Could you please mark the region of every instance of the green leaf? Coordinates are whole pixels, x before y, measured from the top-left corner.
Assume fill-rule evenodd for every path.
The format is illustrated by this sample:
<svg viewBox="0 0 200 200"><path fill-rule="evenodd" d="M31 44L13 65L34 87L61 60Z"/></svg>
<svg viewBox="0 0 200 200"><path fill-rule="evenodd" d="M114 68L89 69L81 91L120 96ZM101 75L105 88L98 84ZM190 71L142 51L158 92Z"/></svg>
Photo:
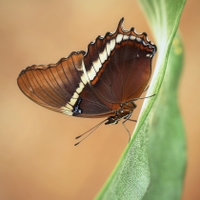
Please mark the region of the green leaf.
<svg viewBox="0 0 200 200"><path fill-rule="evenodd" d="M183 49L181 40L179 36L176 37L175 44L172 48L172 43L177 31L181 14L186 0L139 0L140 4L150 23L157 42L158 52L158 57L151 83L147 96L156 94L155 97L145 99L136 128L135 129L131 140L123 154L115 169L98 195L96 199L114 200L119 199L131 200L148 199L154 200L159 199L180 199L185 166L185 142L183 125L178 107L177 98L177 87L183 61ZM170 58L168 63L169 54Z"/></svg>
<svg viewBox="0 0 200 200"><path fill-rule="evenodd" d="M149 116L147 116L151 118L151 125L149 131L149 159L151 175L151 183L147 193L145 195L144 200L166 200L175 200L180 199L182 190L186 159L186 151L185 138L182 119L181 118L178 106L177 95L178 81L182 67L183 62L183 48L181 42L180 36L177 35L173 43L171 50L167 68L163 83L159 92L159 94L154 104Z"/></svg>

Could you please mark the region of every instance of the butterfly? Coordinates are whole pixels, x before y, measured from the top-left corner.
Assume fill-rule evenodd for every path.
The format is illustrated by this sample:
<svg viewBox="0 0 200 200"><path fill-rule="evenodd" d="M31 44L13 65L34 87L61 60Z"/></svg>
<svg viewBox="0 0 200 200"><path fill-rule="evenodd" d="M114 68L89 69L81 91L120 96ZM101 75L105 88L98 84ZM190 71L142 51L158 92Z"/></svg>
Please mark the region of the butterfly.
<svg viewBox="0 0 200 200"><path fill-rule="evenodd" d="M96 129L101 123L110 124L116 124L122 119L128 121L136 107L135 101L138 100L147 87L152 73L152 60L156 52L156 46L148 40L146 33L137 34L133 28L126 30L122 28L124 17L119 22L118 26L115 32L107 32L103 37L99 36L92 42L88 46L87 51L73 51L68 57L62 58L55 64L43 65L33 65L23 70L20 74L17 80L18 85L22 92L29 98L36 103L51 110L72 116L88 118L107 118L102 122L93 128Z"/></svg>

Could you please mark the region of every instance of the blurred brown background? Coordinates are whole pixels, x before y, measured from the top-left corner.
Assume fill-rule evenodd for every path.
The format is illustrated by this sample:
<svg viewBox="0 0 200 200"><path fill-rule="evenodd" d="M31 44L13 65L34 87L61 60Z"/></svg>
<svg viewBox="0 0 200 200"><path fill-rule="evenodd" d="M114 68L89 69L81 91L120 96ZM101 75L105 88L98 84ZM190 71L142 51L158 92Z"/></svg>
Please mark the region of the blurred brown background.
<svg viewBox="0 0 200 200"><path fill-rule="evenodd" d="M147 31L150 39L155 42L143 14L135 1L126 0L122 1L110 0L94 1L90 0L56 1L23 0L17 1L0 1L0 55L1 59L0 72L0 88L1 92L0 108L1 112L0 121L0 199L10 200L27 199L46 199L50 200L57 199L61 200L72 199L92 199L103 184L114 167L127 143L127 134L121 124L114 126L102 126L78 147L74 147L75 137L97 124L101 120L91 119L79 119L52 112L37 105L24 96L19 89L16 82L17 77L21 70L29 65L55 63L62 57L68 56L71 51L85 49L89 42L93 40L99 35L103 35L108 31L114 31L121 17L125 17L124 27L128 29L134 26L138 32ZM200 70L199 51L200 41L199 37L200 33L199 15L200 3L195 0L191 0L187 2L182 18L180 26L186 49L185 65L180 84L179 99L187 133L188 161L183 196L183 200L194 199L200 199L200 192L199 188L200 182L200 143L200 108L199 104L200 100L199 85ZM142 102L139 101L137 110L132 118L137 118ZM129 128L133 129L134 125L129 122Z"/></svg>

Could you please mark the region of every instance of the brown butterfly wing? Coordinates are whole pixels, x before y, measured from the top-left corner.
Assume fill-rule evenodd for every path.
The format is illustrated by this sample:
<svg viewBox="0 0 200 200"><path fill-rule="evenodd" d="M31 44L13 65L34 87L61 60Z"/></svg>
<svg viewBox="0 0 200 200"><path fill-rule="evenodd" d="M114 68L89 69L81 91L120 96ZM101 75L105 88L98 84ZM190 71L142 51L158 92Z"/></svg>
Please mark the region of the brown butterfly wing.
<svg viewBox="0 0 200 200"><path fill-rule="evenodd" d="M70 115L77 115L87 117L97 114L97 115L101 115L101 113L110 113L111 109L108 108L100 103L96 103L100 100L96 97L93 93L88 84L82 69L82 64L84 53L83 51L81 52L73 52L68 58L63 58L56 64L33 66L27 68L21 72L17 80L18 85L21 90L25 95L38 104L51 110L58 112L64 113ZM81 106L85 109L76 112L76 105L81 98Z"/></svg>
<svg viewBox="0 0 200 200"><path fill-rule="evenodd" d="M75 70L75 66L76 65L72 64L75 59L77 63L82 61L83 56L84 52L79 52L77 53L73 53L67 58L63 58L56 64L51 64L46 66L44 65L40 65L38 66L34 65L23 70L17 79L18 85L23 93L32 100L42 106L54 111L61 112L61 107L66 105L66 102L68 102L73 94L74 90L76 90L76 85L75 81L81 79L73 71Z"/></svg>
<svg viewBox="0 0 200 200"><path fill-rule="evenodd" d="M87 53L82 51L78 52L72 52L67 58L63 58L56 64L33 66L29 67L21 72L17 81L20 88L25 95L38 104L51 110L71 115L83 117L104 117L116 114L116 110L120 108L121 104L135 99L140 97L147 85L151 75L151 65L152 59L156 51L156 46L149 41L148 41L146 33L138 34L135 32L133 28L128 31L122 29L123 18L119 23L117 30L113 33L108 33L103 37L99 37L93 42L89 44Z"/></svg>
<svg viewBox="0 0 200 200"><path fill-rule="evenodd" d="M123 19L121 19L118 26L117 30L113 33L108 33L103 37L99 36L95 41L89 44L87 53L84 58L85 67L91 85L94 89L97 94L103 99L105 104L109 107L113 107L112 103L113 104L119 104L133 100L140 97L147 85L151 76L151 67L152 59L156 51L156 46L151 43L147 38L147 34L145 33L139 34L135 32L133 28L128 31L122 28Z"/></svg>

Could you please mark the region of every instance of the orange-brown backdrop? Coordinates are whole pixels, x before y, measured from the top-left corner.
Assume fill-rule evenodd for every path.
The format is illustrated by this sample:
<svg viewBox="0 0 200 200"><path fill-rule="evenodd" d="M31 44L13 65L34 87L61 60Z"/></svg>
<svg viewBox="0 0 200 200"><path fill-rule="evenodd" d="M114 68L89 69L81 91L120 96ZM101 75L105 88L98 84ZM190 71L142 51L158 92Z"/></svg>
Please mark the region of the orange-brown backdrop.
<svg viewBox="0 0 200 200"><path fill-rule="evenodd" d="M66 56L73 50L85 50L88 43L93 40L99 35L103 35L108 31L114 31L121 17L125 17L124 27L128 29L134 26L138 32L146 31L152 41L155 41L151 34L145 18L135 1L126 0L122 1L110 0L94 1L90 0L56 1L23 0L17 1L0 1L0 55L1 59L0 70L0 157L0 199L10 200L25 199L46 199L50 200L57 199L61 200L72 199L92 199L103 184L115 165L127 143L128 136L121 124L114 126L102 126L78 147L73 146L75 136L89 129L100 121L95 119L79 119L58 114L47 110L35 104L23 95L17 86L16 79L21 70L27 66L34 64L45 64L57 62L62 57ZM189 0L186 5L181 21L180 26L186 49L185 65L180 84L179 99L187 133L188 159L188 164L184 187L183 199L200 199L200 176L199 172L200 166L200 139L200 105L199 81L200 71L199 51L200 43L199 2L195 0ZM133 117L137 118L142 102L138 102L138 108ZM129 123L129 128L133 128L134 124Z"/></svg>

